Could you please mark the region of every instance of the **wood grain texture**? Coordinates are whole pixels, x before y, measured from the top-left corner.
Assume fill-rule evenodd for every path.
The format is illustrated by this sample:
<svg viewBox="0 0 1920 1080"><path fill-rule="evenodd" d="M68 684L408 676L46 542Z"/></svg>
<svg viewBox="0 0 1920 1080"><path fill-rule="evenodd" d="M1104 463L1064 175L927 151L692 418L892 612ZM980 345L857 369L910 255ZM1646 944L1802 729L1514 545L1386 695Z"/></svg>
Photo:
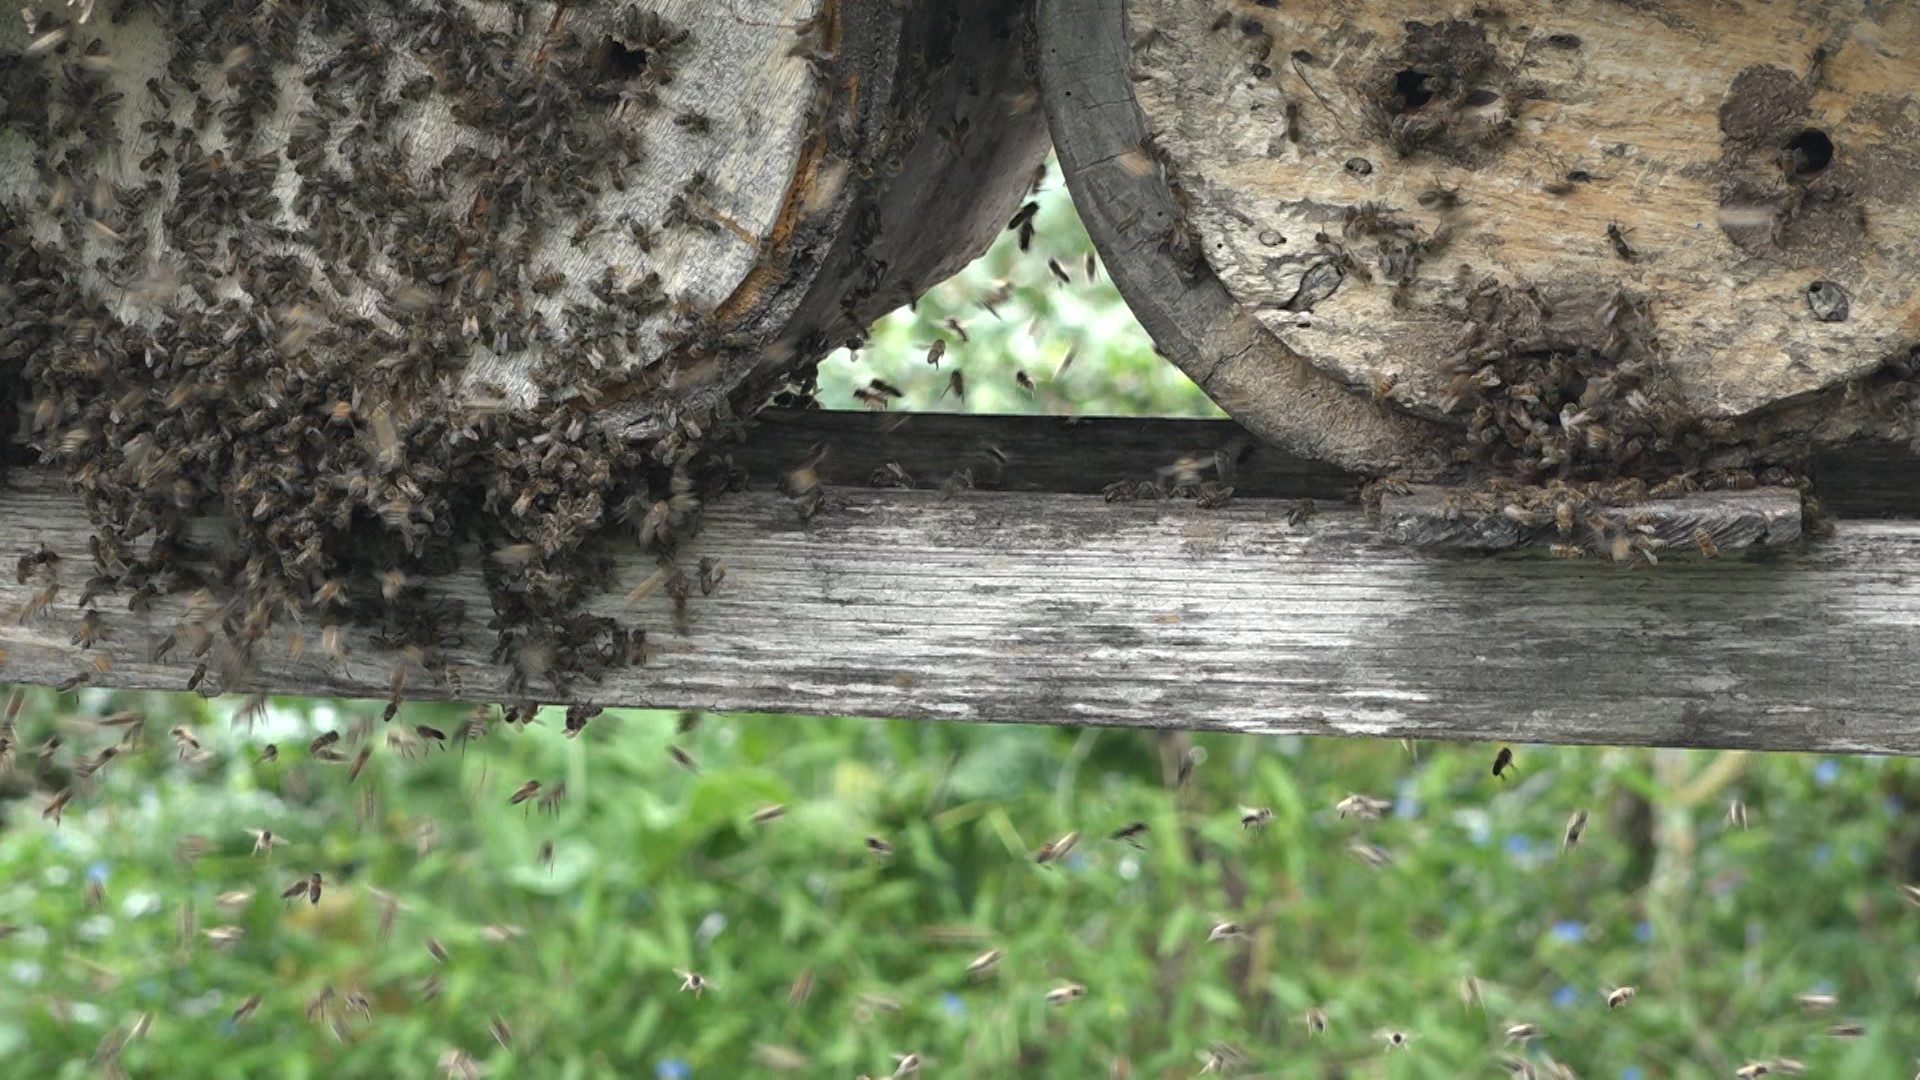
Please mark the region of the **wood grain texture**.
<svg viewBox="0 0 1920 1080"><path fill-rule="evenodd" d="M729 572L712 596L693 598L690 634L675 636L661 595L627 609L620 595L654 568L642 559L623 559L600 609L649 629L652 660L575 695L605 704L940 720L1091 724L1267 733L1920 754L1920 586L1920 524L1846 522L1830 541L1739 559L1677 561L1633 570L1529 556L1432 556L1381 543L1358 512L1326 513L1289 525L1290 503L1246 501L1217 512L1174 503L1108 505L1093 497L836 491L830 509L804 524L784 498L749 493L716 503L686 556L723 559ZM92 651L114 655L93 684L179 690L194 665L186 656L150 664L145 649L183 613L177 598L137 615L103 602L109 639L86 653L71 644L89 527L59 480L40 470L19 470L1 494L0 551L14 557L45 543L62 555L63 593L48 615L19 620L32 588L0 574L0 677L53 684L89 667ZM394 660L354 632L346 660L328 666L311 647L299 662L268 648L248 685L284 693L385 697ZM458 655L464 698L497 700L505 691L477 625ZM479 572L470 566L436 583L435 592L486 609ZM450 697L448 685L415 682L410 696Z"/></svg>
<svg viewBox="0 0 1920 1080"><path fill-rule="evenodd" d="M1470 290L1484 278L1535 285L1551 309L1523 351L1599 348L1606 335L1592 315L1618 289L1644 296L1666 367L1698 415L1735 418L1867 373L1920 338L1920 92L1920 6L1854 0L1761 0L1740 4L1621 4L1612 0L1517 0L1472 8L1447 0L1346 0L1240 8L1223 26L1213 6L1182 0L1129 0L1136 101L1182 181L1200 248L1230 295L1291 349L1357 391L1395 380L1395 403L1441 420ZM1347 215L1364 204L1427 239L1449 229L1451 237L1404 274ZM1796 138L1830 139L1831 163ZM1625 229L1618 251L1608 229ZM1844 314L1826 301L1845 294Z"/></svg>
<svg viewBox="0 0 1920 1080"><path fill-rule="evenodd" d="M1778 488L1696 493L1624 506L1585 507L1567 499L1566 527L1562 530L1551 501L1517 506L1491 494L1476 494L1420 485L1384 494L1379 502L1380 532L1386 540L1419 548L1494 551L1525 547L1546 548L1570 558L1596 557L1617 562L1657 563L1667 558L1714 557L1746 547L1793 544L1802 538L1802 499L1798 490Z"/></svg>
<svg viewBox="0 0 1920 1080"><path fill-rule="evenodd" d="M1134 102L1128 75L1128 46L1122 0L1043 0L1035 9L1038 72L1056 151L1079 213L1118 290L1161 351L1216 401L1266 440L1293 453L1357 471L1398 470L1415 479L1438 477L1448 466L1434 433L1411 419L1375 409L1308 365L1241 307L1210 272L1175 261L1166 241L1181 217L1163 172L1128 167L1148 136L1147 124Z"/></svg>

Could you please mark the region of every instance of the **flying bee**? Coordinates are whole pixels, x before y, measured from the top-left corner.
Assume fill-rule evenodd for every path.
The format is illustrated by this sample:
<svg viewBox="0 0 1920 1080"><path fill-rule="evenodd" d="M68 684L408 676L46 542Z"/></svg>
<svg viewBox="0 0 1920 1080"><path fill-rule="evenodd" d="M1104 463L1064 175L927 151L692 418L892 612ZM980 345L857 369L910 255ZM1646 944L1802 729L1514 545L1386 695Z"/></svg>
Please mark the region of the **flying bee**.
<svg viewBox="0 0 1920 1080"><path fill-rule="evenodd" d="M1563 851L1571 848L1579 843L1588 820L1588 812L1584 809L1579 809L1574 812L1569 819L1563 837Z"/></svg>
<svg viewBox="0 0 1920 1080"><path fill-rule="evenodd" d="M950 375L947 386L940 397L944 398L949 392L959 401L964 401L965 389L964 373L956 368Z"/></svg>
<svg viewBox="0 0 1920 1080"><path fill-rule="evenodd" d="M1476 1006L1484 1008L1482 984L1477 977L1470 975L1461 976L1459 987L1464 1009L1470 1009Z"/></svg>
<svg viewBox="0 0 1920 1080"><path fill-rule="evenodd" d="M309 745L309 753L316 755L339 742L340 736L337 731L327 731L311 741ZM193 743L194 747L198 749L198 743Z"/></svg>
<svg viewBox="0 0 1920 1080"><path fill-rule="evenodd" d="M1364 820L1376 820L1393 807L1391 802L1361 794L1350 794L1337 803L1335 808L1339 817L1344 818L1351 816Z"/></svg>
<svg viewBox="0 0 1920 1080"><path fill-rule="evenodd" d="M431 957L438 963L444 965L449 964L449 957L443 946L434 937L427 937L425 946Z"/></svg>
<svg viewBox="0 0 1920 1080"><path fill-rule="evenodd" d="M255 841L253 850L253 854L269 853L274 846L285 842L284 838L277 835L270 829L262 829L256 830L250 829Z"/></svg>
<svg viewBox="0 0 1920 1080"><path fill-rule="evenodd" d="M1304 1021L1310 1036L1324 1033L1328 1028L1328 1019L1326 1013L1318 1007L1308 1008L1304 1016Z"/></svg>
<svg viewBox="0 0 1920 1080"><path fill-rule="evenodd" d="M1728 824L1737 826L1744 831L1748 828L1748 809L1742 800L1734 799L1729 802L1726 818Z"/></svg>
<svg viewBox="0 0 1920 1080"><path fill-rule="evenodd" d="M262 995L256 994L247 998L231 1015L231 1021L237 1025L243 1023L251 1017L261 1003Z"/></svg>
<svg viewBox="0 0 1920 1080"><path fill-rule="evenodd" d="M1047 991L1044 997L1048 1004L1057 1006L1065 1004L1083 997L1086 992L1086 988L1080 984L1069 982L1061 986Z"/></svg>
<svg viewBox="0 0 1920 1080"><path fill-rule="evenodd" d="M489 1020L489 1032L502 1048L511 1050L512 1042L511 1032L505 1021L500 1017L496 1015Z"/></svg>
<svg viewBox="0 0 1920 1080"><path fill-rule="evenodd" d="M1210 930L1206 939L1208 943L1214 943L1236 939L1243 937L1245 933L1241 926L1231 921L1216 923Z"/></svg>
<svg viewBox="0 0 1920 1080"><path fill-rule="evenodd" d="M674 763L691 773L699 774L700 770L693 758L685 751L674 745L668 745L667 750Z"/></svg>
<svg viewBox="0 0 1920 1080"><path fill-rule="evenodd" d="M1523 1022L1509 1025L1505 1032L1505 1042L1510 1045L1516 1042L1524 1043L1537 1039L1540 1033L1538 1025Z"/></svg>
<svg viewBox="0 0 1920 1080"><path fill-rule="evenodd" d="M980 954L972 959L966 967L966 973L969 978L978 980L993 972L1004 955L1003 950L995 948Z"/></svg>
<svg viewBox="0 0 1920 1080"><path fill-rule="evenodd" d="M1443 211L1457 208L1460 201L1458 189L1435 188L1421 192L1415 201L1423 208Z"/></svg>
<svg viewBox="0 0 1920 1080"><path fill-rule="evenodd" d="M421 740L434 743L443 750L446 748L446 736L444 732L432 726L422 724L415 726L414 731Z"/></svg>
<svg viewBox="0 0 1920 1080"><path fill-rule="evenodd" d="M1069 272L1054 258L1048 258L1048 268L1053 275L1061 284L1071 284L1071 279Z"/></svg>
<svg viewBox="0 0 1920 1080"><path fill-rule="evenodd" d="M281 899L288 901L295 901L309 896L312 882L310 878L304 877L297 880L280 894Z"/></svg>
<svg viewBox="0 0 1920 1080"><path fill-rule="evenodd" d="M1748 1062L1735 1071L1736 1080L1756 1080L1760 1077L1770 1074L1771 1070L1767 1062Z"/></svg>
<svg viewBox="0 0 1920 1080"><path fill-rule="evenodd" d="M512 793L509 800L509 805L522 805L535 798L541 790L541 782L536 779L527 781Z"/></svg>
<svg viewBox="0 0 1920 1080"><path fill-rule="evenodd" d="M372 749L370 743L360 749L350 765L348 772L349 783L353 783L365 768L370 760Z"/></svg>
<svg viewBox="0 0 1920 1080"><path fill-rule="evenodd" d="M1274 816L1274 812L1270 808L1264 807L1245 809L1239 819L1244 831L1256 828L1260 828L1270 823Z"/></svg>
<svg viewBox="0 0 1920 1080"><path fill-rule="evenodd" d="M57 792L43 809L41 815L42 820L52 819L57 827L61 824L64 810L72 798L72 789L64 788Z"/></svg>
<svg viewBox="0 0 1920 1080"><path fill-rule="evenodd" d="M1368 865L1377 869L1385 867L1391 863L1391 857L1389 853L1378 846L1361 842L1356 842L1349 847L1349 851L1357 858Z"/></svg>
<svg viewBox="0 0 1920 1080"><path fill-rule="evenodd" d="M790 1005L798 1005L803 1003L810 997L814 979L812 971L808 969L801 972L790 986L788 1000Z"/></svg>
<svg viewBox="0 0 1920 1080"><path fill-rule="evenodd" d="M786 812L786 807L782 804L772 804L755 811L750 817L750 823L756 825L768 824L782 818Z"/></svg>
<svg viewBox="0 0 1920 1080"><path fill-rule="evenodd" d="M868 852L876 857L883 860L891 857L894 852L893 846L886 840L877 836L870 836L865 839L865 847Z"/></svg>
<svg viewBox="0 0 1920 1080"><path fill-rule="evenodd" d="M896 1066L892 1074L893 1080L899 1080L904 1077L918 1073L923 1063L923 1059L920 1054L911 1052L906 1054L896 1053L892 1055L896 1061Z"/></svg>
<svg viewBox="0 0 1920 1080"><path fill-rule="evenodd" d="M937 368L947 349L947 344L945 338L937 338L928 348L926 355L926 360L929 365Z"/></svg>
<svg viewBox="0 0 1920 1080"><path fill-rule="evenodd" d="M1149 825L1145 822L1133 822L1122 827L1111 834L1110 839L1124 842L1138 849L1145 849L1138 839L1149 831Z"/></svg>
<svg viewBox="0 0 1920 1080"><path fill-rule="evenodd" d="M1607 238L1619 258L1627 262L1633 262L1636 257L1635 251L1627 242L1626 235L1633 230L1621 226L1616 222L1609 222L1606 231Z"/></svg>
<svg viewBox="0 0 1920 1080"><path fill-rule="evenodd" d="M1631 1001L1636 994L1636 988L1629 986L1622 986L1609 991L1606 996L1607 1005L1610 1010L1622 1007Z"/></svg>
<svg viewBox="0 0 1920 1080"><path fill-rule="evenodd" d="M1510 747L1502 747L1496 755L1491 771L1494 777L1504 779L1504 773L1513 768L1514 755Z"/></svg>
<svg viewBox="0 0 1920 1080"><path fill-rule="evenodd" d="M1829 1026L1825 1031L1826 1036L1832 1038L1856 1038L1864 1036L1866 1032L1865 1025L1857 1023L1840 1023Z"/></svg>
<svg viewBox="0 0 1920 1080"><path fill-rule="evenodd" d="M1037 392L1036 386L1030 377L1022 370L1017 370L1015 374L1015 380L1018 387L1030 398L1035 397Z"/></svg>
<svg viewBox="0 0 1920 1080"><path fill-rule="evenodd" d="M1812 1013L1828 1011L1838 1006L1838 996L1829 993L1813 992L1808 992L1797 995L1796 1002L1803 1010Z"/></svg>
<svg viewBox="0 0 1920 1080"><path fill-rule="evenodd" d="M693 992L698 999L705 990L711 988L709 981L699 973L684 969L674 968L674 974L682 979L679 990L683 992Z"/></svg>
<svg viewBox="0 0 1920 1080"><path fill-rule="evenodd" d="M1693 538L1696 546L1703 556L1710 559L1719 557L1720 551L1713 538L1711 531L1704 527L1698 527L1694 532Z"/></svg>
<svg viewBox="0 0 1920 1080"><path fill-rule="evenodd" d="M1412 1036L1408 1033L1397 1030L1387 1030L1379 1033L1377 1037L1384 1041L1389 1051L1406 1048L1410 1043Z"/></svg>
<svg viewBox="0 0 1920 1080"><path fill-rule="evenodd" d="M1034 852L1033 858L1037 864L1045 865L1063 860L1077 845L1081 835L1076 831L1070 831L1057 839L1044 844Z"/></svg>

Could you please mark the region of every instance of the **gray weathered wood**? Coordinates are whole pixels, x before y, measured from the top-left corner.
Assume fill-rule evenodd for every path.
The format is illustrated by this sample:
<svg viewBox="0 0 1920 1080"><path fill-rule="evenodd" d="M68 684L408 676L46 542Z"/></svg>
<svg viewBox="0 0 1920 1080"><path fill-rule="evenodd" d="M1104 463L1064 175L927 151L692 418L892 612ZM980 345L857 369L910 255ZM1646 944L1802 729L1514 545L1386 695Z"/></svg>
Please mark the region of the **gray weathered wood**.
<svg viewBox="0 0 1920 1080"><path fill-rule="evenodd" d="M1835 539L1744 559L1668 561L1635 570L1535 556L1438 557L1379 542L1359 512L1326 513L1289 525L1289 502L1245 501L1215 512L1176 503L1106 505L1096 498L975 493L944 501L931 492L840 492L829 510L804 524L782 497L751 493L719 501L685 557L713 556L728 567L719 590L692 603L690 636L674 636L663 595L626 609L621 595L654 569L642 558L621 559L611 593L597 607L648 628L653 658L577 695L604 704L945 720L1093 724L1249 732L1920 754L1920 590L1920 523L1843 522ZM55 683L92 666L71 641L90 531L76 501L44 470L21 470L0 493L0 551L12 556L45 542L62 555L62 592L49 615L20 622L17 611L34 590L0 574L0 678ZM394 661L356 631L346 660L329 666L310 645L301 661L269 648L249 685L284 693L385 697ZM105 599L112 666L94 684L178 690L194 661L146 662L144 652L184 611L179 597L136 615ZM464 698L500 698L503 672L484 655L492 639L476 625L458 656ZM472 565L435 585L479 617L487 601ZM446 697L449 687L421 683L409 695Z"/></svg>
<svg viewBox="0 0 1920 1080"><path fill-rule="evenodd" d="M1385 493L1380 500L1381 535L1387 539L1417 547L1486 551L1523 547L1548 548L1561 557L1598 557L1620 562L1656 562L1675 555L1712 557L1741 548L1790 544L1802 538L1802 497L1797 490L1781 488L1691 493L1678 498L1648 500L1637 504L1588 507L1575 496L1555 501L1551 496L1518 505L1490 492L1459 491L1424 485ZM1564 506L1565 528L1556 515Z"/></svg>

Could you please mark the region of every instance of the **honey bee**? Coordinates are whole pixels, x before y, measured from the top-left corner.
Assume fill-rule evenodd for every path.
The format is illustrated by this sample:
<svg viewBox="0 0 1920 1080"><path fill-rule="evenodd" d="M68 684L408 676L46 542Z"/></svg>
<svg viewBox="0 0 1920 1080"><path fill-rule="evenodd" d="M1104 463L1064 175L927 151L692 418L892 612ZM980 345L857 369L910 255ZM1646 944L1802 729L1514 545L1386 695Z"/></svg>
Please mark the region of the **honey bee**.
<svg viewBox="0 0 1920 1080"><path fill-rule="evenodd" d="M536 779L527 781L512 793L509 800L509 805L520 805L528 802L537 796L541 788L541 782Z"/></svg>
<svg viewBox="0 0 1920 1080"><path fill-rule="evenodd" d="M941 396L942 400L950 392L958 401L964 401L965 391L965 383L963 371L955 369L950 375L947 385Z"/></svg>
<svg viewBox="0 0 1920 1080"><path fill-rule="evenodd" d="M1383 1040L1386 1044L1388 1051L1406 1048L1410 1044L1412 1037L1409 1033L1397 1030L1387 1030L1379 1033L1377 1037Z"/></svg>
<svg viewBox="0 0 1920 1080"><path fill-rule="evenodd" d="M1510 747L1502 747L1496 755L1491 771L1494 777L1504 779L1504 775L1508 770L1518 771L1514 767L1514 754Z"/></svg>
<svg viewBox="0 0 1920 1080"><path fill-rule="evenodd" d="M675 967L674 972L682 981L679 990L683 992L692 992L698 999L705 990L712 988L710 982L703 976L696 972Z"/></svg>
<svg viewBox="0 0 1920 1080"><path fill-rule="evenodd" d="M892 1074L894 1080L918 1073L922 1065L923 1060L920 1054L910 1052L904 1054L896 1053L892 1055L896 1061L896 1066Z"/></svg>
<svg viewBox="0 0 1920 1080"><path fill-rule="evenodd" d="M1767 1062L1748 1062L1735 1071L1736 1080L1756 1080L1760 1077L1770 1074L1771 1070Z"/></svg>
<svg viewBox="0 0 1920 1080"><path fill-rule="evenodd" d="M1505 1040L1508 1045L1518 1042L1524 1043L1537 1039L1540 1033L1538 1026L1532 1023L1521 1022L1509 1025L1505 1031Z"/></svg>
<svg viewBox="0 0 1920 1080"><path fill-rule="evenodd" d="M1030 377L1022 370L1016 370L1015 379L1017 385L1029 398L1033 398L1037 392L1036 386Z"/></svg>
<svg viewBox="0 0 1920 1080"><path fill-rule="evenodd" d="M1606 231L1607 238L1619 258L1627 262L1634 262L1636 255L1634 249L1629 245L1626 239L1626 234L1632 230L1621 226L1616 222L1609 222Z"/></svg>
<svg viewBox="0 0 1920 1080"><path fill-rule="evenodd" d="M804 1003L810 996L813 985L813 975L810 969L803 970L790 986L788 1000L790 1005L796 1005Z"/></svg>
<svg viewBox="0 0 1920 1080"><path fill-rule="evenodd" d="M772 804L755 811L750 817L750 823L757 825L768 824L783 817L786 812L786 807L782 804Z"/></svg>
<svg viewBox="0 0 1920 1080"><path fill-rule="evenodd" d="M1563 838L1563 851L1578 845L1588 820L1588 813L1584 808L1575 811L1568 821Z"/></svg>
<svg viewBox="0 0 1920 1080"><path fill-rule="evenodd" d="M1071 276L1057 260L1049 257L1048 268L1053 275L1061 284L1071 284Z"/></svg>
<svg viewBox="0 0 1920 1080"><path fill-rule="evenodd" d="M232 1023L241 1024L251 1017L261 1003L262 995L256 994L249 997L236 1008L231 1015Z"/></svg>
<svg viewBox="0 0 1920 1080"><path fill-rule="evenodd" d="M1077 846L1080 836L1077 831L1070 831L1057 839L1042 845L1032 856L1037 864L1045 865L1062 860Z"/></svg>
<svg viewBox="0 0 1920 1080"><path fill-rule="evenodd" d="M1134 822L1126 825L1110 834L1110 839L1124 842L1138 849L1144 849L1144 845L1140 843L1139 838L1147 833L1150 827L1147 822Z"/></svg>
<svg viewBox="0 0 1920 1080"><path fill-rule="evenodd" d="M699 774L700 770L693 758L685 751L676 746L668 745L667 750L673 762L691 773Z"/></svg>
<svg viewBox="0 0 1920 1080"><path fill-rule="evenodd" d="M876 836L870 836L865 839L865 847L868 852L876 857L883 860L891 857L894 852L893 846L888 841Z"/></svg>
<svg viewBox="0 0 1920 1080"><path fill-rule="evenodd" d="M511 1050L512 1038L509 1027L503 1019L496 1015L489 1020L489 1032L502 1048Z"/></svg>
<svg viewBox="0 0 1920 1080"><path fill-rule="evenodd" d="M1337 803L1335 808L1339 817L1344 818L1351 816L1364 820L1377 820L1387 811L1391 809L1393 804L1389 801L1360 794L1350 794Z"/></svg>
<svg viewBox="0 0 1920 1080"><path fill-rule="evenodd" d="M1378 846L1361 842L1356 842L1349 847L1349 852L1368 865L1377 869L1385 867L1391 863L1391 855L1386 851Z"/></svg>
<svg viewBox="0 0 1920 1080"><path fill-rule="evenodd" d="M926 361L929 366L937 367L947 351L947 341L943 338L936 338L934 342L929 346L926 355Z"/></svg>
<svg viewBox="0 0 1920 1080"><path fill-rule="evenodd" d="M276 835L271 829L250 829L255 841L253 850L253 854L269 853L274 846L285 842L284 838Z"/></svg>
<svg viewBox="0 0 1920 1080"><path fill-rule="evenodd" d="M60 825L63 817L64 811L72 797L72 789L64 788L57 792L43 809L41 815L42 820L52 819L57 827Z"/></svg>
<svg viewBox="0 0 1920 1080"><path fill-rule="evenodd" d="M1324 1009L1313 1007L1307 1010L1304 1015L1304 1021L1310 1036L1324 1033L1328 1026L1328 1019Z"/></svg>
<svg viewBox="0 0 1920 1080"><path fill-rule="evenodd" d="M1069 982L1046 992L1045 999L1048 1004L1058 1006L1077 1000L1085 995L1087 989L1080 984Z"/></svg>
<svg viewBox="0 0 1920 1080"><path fill-rule="evenodd" d="M1826 1036L1832 1038L1856 1038L1864 1036L1866 1032L1865 1025L1857 1023L1841 1023L1829 1026L1825 1031Z"/></svg>
<svg viewBox="0 0 1920 1080"><path fill-rule="evenodd" d="M1270 808L1264 807L1245 809L1239 819L1244 831L1263 827L1272 821L1274 813Z"/></svg>
<svg viewBox="0 0 1920 1080"><path fill-rule="evenodd" d="M1729 802L1726 816L1726 820L1729 825L1734 825L1745 831L1748 827L1748 809L1742 800L1734 799Z"/></svg>
<svg viewBox="0 0 1920 1080"><path fill-rule="evenodd" d="M1796 1002L1803 1010L1812 1013L1828 1011L1838 1006L1838 998L1834 994L1814 992L1808 992L1797 995Z"/></svg>
<svg viewBox="0 0 1920 1080"><path fill-rule="evenodd" d="M1215 924L1210 930L1206 939L1208 943L1214 943L1241 938L1244 934L1243 927L1233 922L1227 921Z"/></svg>
<svg viewBox="0 0 1920 1080"><path fill-rule="evenodd" d="M449 957L443 946L434 937L427 937L425 946L431 957L438 963L444 965L449 964Z"/></svg>
<svg viewBox="0 0 1920 1080"><path fill-rule="evenodd" d="M1696 546L1704 557L1711 559L1719 557L1720 551L1713 538L1711 531L1704 527L1698 527L1694 532L1693 538Z"/></svg>
<svg viewBox="0 0 1920 1080"><path fill-rule="evenodd" d="M355 782L370 760L372 749L371 744L362 747L356 755L351 764L348 771L349 783Z"/></svg>
<svg viewBox="0 0 1920 1080"><path fill-rule="evenodd" d="M1003 950L995 948L980 954L972 959L966 967L966 974L973 979L980 979L993 972L1004 955Z"/></svg>
<svg viewBox="0 0 1920 1080"><path fill-rule="evenodd" d="M1636 994L1636 988L1629 986L1622 986L1609 991L1606 996L1607 1005L1610 1010L1622 1007L1631 1001Z"/></svg>
<svg viewBox="0 0 1920 1080"><path fill-rule="evenodd" d="M1484 1008L1482 985L1476 976L1466 975L1461 978L1459 987L1464 1009L1470 1009L1477 1006Z"/></svg>

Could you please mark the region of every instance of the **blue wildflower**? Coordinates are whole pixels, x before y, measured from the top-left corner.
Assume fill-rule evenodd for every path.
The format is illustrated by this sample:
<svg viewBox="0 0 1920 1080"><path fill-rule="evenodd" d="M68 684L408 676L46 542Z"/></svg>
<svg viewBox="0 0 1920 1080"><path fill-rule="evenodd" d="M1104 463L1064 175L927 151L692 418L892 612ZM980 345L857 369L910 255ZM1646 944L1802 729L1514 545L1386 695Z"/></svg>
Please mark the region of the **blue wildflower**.
<svg viewBox="0 0 1920 1080"><path fill-rule="evenodd" d="M103 886L107 883L109 875L109 865L104 862L96 861L89 865L86 872L86 878L89 883Z"/></svg>
<svg viewBox="0 0 1920 1080"><path fill-rule="evenodd" d="M1816 764L1813 773L1813 778L1818 785L1823 787L1831 785L1837 778L1839 773L1838 763L1832 759L1823 759Z"/></svg>
<svg viewBox="0 0 1920 1080"><path fill-rule="evenodd" d="M1573 987L1563 985L1552 994L1552 1002L1558 1008L1568 1008L1576 1004L1579 998L1579 993Z"/></svg>
<svg viewBox="0 0 1920 1080"><path fill-rule="evenodd" d="M1631 1065L1623 1068L1620 1074L1620 1080L1644 1080L1644 1072L1640 1067Z"/></svg>
<svg viewBox="0 0 1920 1080"><path fill-rule="evenodd" d="M1636 924L1634 932L1637 941L1644 943L1650 941L1653 936L1653 929L1648 921L1642 920Z"/></svg>
<svg viewBox="0 0 1920 1080"><path fill-rule="evenodd" d="M941 997L941 1005L944 1012L950 1017L957 1020L965 1018L968 1011L966 1003L960 996L951 992L946 992Z"/></svg>
<svg viewBox="0 0 1920 1080"><path fill-rule="evenodd" d="M687 1080L691 1075L691 1070L687 1063L678 1059L667 1059L657 1063L654 1072L657 1080Z"/></svg>
<svg viewBox="0 0 1920 1080"><path fill-rule="evenodd" d="M1515 860L1524 860L1532 853L1532 841L1524 835L1515 834L1507 837L1504 843L1504 847L1508 856Z"/></svg>
<svg viewBox="0 0 1920 1080"><path fill-rule="evenodd" d="M1577 920L1560 920L1553 924L1550 932L1558 940L1569 943L1581 941L1585 934L1585 925Z"/></svg>

